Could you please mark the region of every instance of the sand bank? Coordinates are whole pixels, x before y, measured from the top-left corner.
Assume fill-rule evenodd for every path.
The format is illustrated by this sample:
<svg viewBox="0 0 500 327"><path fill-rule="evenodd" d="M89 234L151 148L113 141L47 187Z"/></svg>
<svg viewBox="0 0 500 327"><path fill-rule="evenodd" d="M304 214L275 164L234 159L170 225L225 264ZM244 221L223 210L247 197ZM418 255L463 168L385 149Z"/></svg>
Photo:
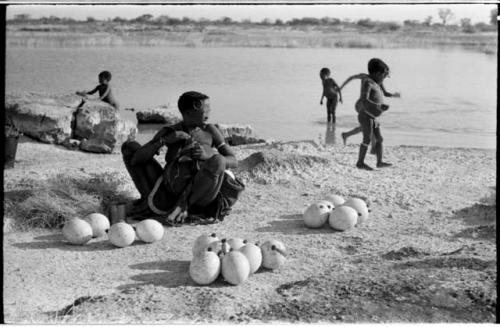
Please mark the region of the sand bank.
<svg viewBox="0 0 500 327"><path fill-rule="evenodd" d="M247 188L231 215L216 225L168 227L163 241L148 245L141 243L122 249L113 248L106 240L98 239L83 247L64 245L59 230L4 231L4 315L7 323L33 322L130 323L187 321L192 322L340 321L346 322L494 322L496 302L496 202L491 190L496 186L496 150L460 149L409 146L387 147L386 157L395 167L369 172L354 168L358 148L354 145L325 147L311 142L292 142L283 144L250 145L234 148L239 161L256 152L262 152L261 160L245 164L237 173L246 183ZM289 253L287 265L280 271L260 271L240 286L234 287L220 281L208 287L197 287L187 276L193 240L202 232L215 232L221 236L246 238L253 241L282 240ZM117 172L127 189L134 195L133 187L118 154L104 155L84 153L44 144L24 142L19 145L15 168L4 171L4 192L29 188L31 184L61 174L84 176L107 172ZM308 205L330 193L366 199L373 213L365 224L345 232L336 232L328 227L315 230L305 228L300 217ZM70 314L65 308L79 298ZM369 155L367 162L374 166L375 158Z"/></svg>

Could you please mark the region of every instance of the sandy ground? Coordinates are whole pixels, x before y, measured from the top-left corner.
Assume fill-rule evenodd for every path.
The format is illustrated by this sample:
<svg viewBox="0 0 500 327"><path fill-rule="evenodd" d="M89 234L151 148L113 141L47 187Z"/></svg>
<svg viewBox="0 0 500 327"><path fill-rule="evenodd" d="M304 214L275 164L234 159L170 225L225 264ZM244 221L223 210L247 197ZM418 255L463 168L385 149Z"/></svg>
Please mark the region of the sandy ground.
<svg viewBox="0 0 500 327"><path fill-rule="evenodd" d="M239 161L253 153L262 152L260 160L246 161L236 173L246 182L246 189L230 216L216 225L166 227L164 239L152 244L137 242L126 248L114 248L106 238L95 239L85 246L72 246L63 241L60 230L35 230L26 232L4 229L4 314L6 323L49 322L84 323L253 322L287 321L296 322L494 322L496 318L496 202L487 200L496 184L496 150L450 149L426 147L387 147L386 152L387 161L394 163L395 167L369 172L356 169L357 145L327 147L310 142L235 147ZM190 279L188 273L192 243L199 234L209 232L228 237L241 237L253 241L280 240L287 246L288 262L280 271L260 270L239 286L231 286L220 279L210 286L197 286ZM71 151L51 145L23 141L19 146L15 168L4 171L4 191L22 189L27 178L42 180L56 174L88 174L115 171L123 175L127 188L133 189L119 155L100 155ZM369 221L347 232L336 232L327 226L320 229L308 229L303 224L301 215L309 204L328 194L365 198L372 210ZM368 163L374 165L375 158L369 155Z"/></svg>

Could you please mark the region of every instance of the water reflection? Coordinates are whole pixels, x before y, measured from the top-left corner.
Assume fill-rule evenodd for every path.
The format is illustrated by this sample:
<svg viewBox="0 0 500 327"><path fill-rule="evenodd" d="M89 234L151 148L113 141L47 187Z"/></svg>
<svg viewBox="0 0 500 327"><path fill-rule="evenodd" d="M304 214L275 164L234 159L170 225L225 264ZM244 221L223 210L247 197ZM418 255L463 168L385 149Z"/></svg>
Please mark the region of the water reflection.
<svg viewBox="0 0 500 327"><path fill-rule="evenodd" d="M325 137L325 144L328 145L333 145L336 143L336 139L335 132L336 131L335 124L328 123L327 126Z"/></svg>

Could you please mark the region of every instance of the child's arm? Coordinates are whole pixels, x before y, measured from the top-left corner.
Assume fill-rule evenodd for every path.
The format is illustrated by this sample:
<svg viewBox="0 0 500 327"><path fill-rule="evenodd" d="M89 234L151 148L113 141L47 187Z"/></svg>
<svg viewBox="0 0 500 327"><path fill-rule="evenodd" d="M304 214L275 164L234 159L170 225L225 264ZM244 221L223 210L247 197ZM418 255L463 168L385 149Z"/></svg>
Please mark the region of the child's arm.
<svg viewBox="0 0 500 327"><path fill-rule="evenodd" d="M360 74L353 75L348 78L340 87L341 90L346 84L347 84L353 80L356 79L363 79L368 77L370 76L364 73L360 73Z"/></svg>
<svg viewBox="0 0 500 327"><path fill-rule="evenodd" d="M86 97L86 95L90 95L93 94L98 91L99 85L97 86L92 90L90 91L77 91L76 94L80 96Z"/></svg>
<svg viewBox="0 0 500 327"><path fill-rule="evenodd" d="M323 92L320 99L320 105L322 105L323 104L324 92L323 90Z"/></svg>
<svg viewBox="0 0 500 327"><path fill-rule="evenodd" d="M393 97L400 98L401 96L401 94L399 92L391 93L387 91L386 90L383 84L380 84L380 86L384 94L384 96L389 97Z"/></svg>
<svg viewBox="0 0 500 327"><path fill-rule="evenodd" d="M335 80L332 79L334 85L334 89L338 92L339 96L339 100L342 104L343 103L341 89L337 84L335 81Z"/></svg>

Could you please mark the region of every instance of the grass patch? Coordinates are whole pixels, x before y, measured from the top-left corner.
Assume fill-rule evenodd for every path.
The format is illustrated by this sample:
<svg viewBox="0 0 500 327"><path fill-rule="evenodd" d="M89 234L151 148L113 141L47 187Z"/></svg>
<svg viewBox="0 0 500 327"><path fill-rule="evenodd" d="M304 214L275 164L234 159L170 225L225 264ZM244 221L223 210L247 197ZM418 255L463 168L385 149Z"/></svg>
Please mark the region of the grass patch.
<svg viewBox="0 0 500 327"><path fill-rule="evenodd" d="M77 177L68 175L60 174L50 178L42 183L34 182L32 187L11 191L4 191L4 217L14 218L15 226L22 230L26 230L34 227L51 228L61 228L67 220L74 217L83 217L92 212L105 212L106 204L115 201L126 201L131 195L121 187L127 182L117 173L103 173Z"/></svg>

